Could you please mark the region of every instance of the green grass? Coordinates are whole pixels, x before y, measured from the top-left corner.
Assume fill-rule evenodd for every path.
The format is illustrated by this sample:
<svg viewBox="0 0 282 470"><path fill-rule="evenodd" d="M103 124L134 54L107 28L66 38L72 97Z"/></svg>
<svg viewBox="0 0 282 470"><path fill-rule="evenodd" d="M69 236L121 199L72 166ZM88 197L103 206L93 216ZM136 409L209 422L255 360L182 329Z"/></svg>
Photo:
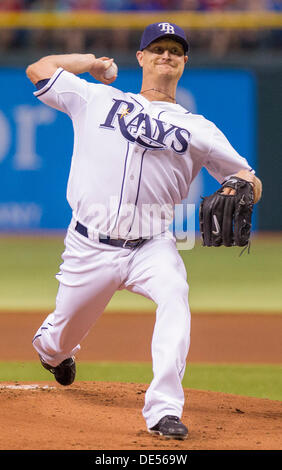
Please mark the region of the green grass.
<svg viewBox="0 0 282 470"><path fill-rule="evenodd" d="M55 304L55 300L58 284L54 276L58 272L61 261L60 255L64 248L62 237L20 237L0 238L0 254L1 260L0 287L1 291L0 310L48 310L53 308Z"/></svg>
<svg viewBox="0 0 282 470"><path fill-rule="evenodd" d="M183 383L184 388L213 391L282 401L282 367L278 365L255 365L223 364L219 365L211 364L194 364L187 365ZM149 384L152 379L151 363L141 363L85 362L78 362L77 380L82 381L98 381L144 383ZM38 362L0 362L0 381L31 381L33 382L54 380L49 372L45 371Z"/></svg>
<svg viewBox="0 0 282 470"><path fill-rule="evenodd" d="M250 254L245 253L240 257L241 248L235 247L228 248L224 247L215 248L209 247L203 247L198 243L192 251L180 252L186 265L190 287L190 305L196 310L206 312L210 311L223 312L239 311L250 312L277 312L282 313L282 298L281 294L282 276L282 237L265 239L259 238L254 240L251 246Z"/></svg>
<svg viewBox="0 0 282 470"><path fill-rule="evenodd" d="M271 238L254 238L249 256L246 252L239 258L241 249L236 247L228 248L202 248L198 240L194 249L187 251L180 251L187 269L190 292L189 298L192 311L211 312L275 312L282 313L281 287L282 283L282 236ZM0 310L21 311L21 310L48 311L54 309L58 283L55 276L61 262L61 254L64 248L62 236L39 237L34 236L2 237L0 239L0 257L1 261L0 284ZM108 306L106 311L132 311L136 310L151 311L155 309L155 304L147 299L125 291L116 293Z"/></svg>

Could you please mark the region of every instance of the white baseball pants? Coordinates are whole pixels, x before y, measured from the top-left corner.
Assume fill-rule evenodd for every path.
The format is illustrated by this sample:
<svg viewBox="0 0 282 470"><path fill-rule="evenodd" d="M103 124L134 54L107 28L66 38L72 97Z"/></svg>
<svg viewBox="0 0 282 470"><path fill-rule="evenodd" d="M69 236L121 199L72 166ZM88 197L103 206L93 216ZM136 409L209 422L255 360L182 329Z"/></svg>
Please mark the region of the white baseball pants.
<svg viewBox="0 0 282 470"><path fill-rule="evenodd" d="M56 309L45 320L34 336L33 345L36 350L48 364L55 366L67 358L76 354L80 347L80 343L103 312L116 290L127 289L151 299L157 304L156 317L151 348L154 377L146 393L143 414L148 428L152 427L165 415L174 415L181 418L184 402L182 383L190 341L190 312L188 302L188 285L186 281L186 271L173 239L153 239L134 250L110 246L88 239L74 230L74 221L71 222L65 241L65 250L62 256L63 262L57 277L60 283L56 300Z"/></svg>

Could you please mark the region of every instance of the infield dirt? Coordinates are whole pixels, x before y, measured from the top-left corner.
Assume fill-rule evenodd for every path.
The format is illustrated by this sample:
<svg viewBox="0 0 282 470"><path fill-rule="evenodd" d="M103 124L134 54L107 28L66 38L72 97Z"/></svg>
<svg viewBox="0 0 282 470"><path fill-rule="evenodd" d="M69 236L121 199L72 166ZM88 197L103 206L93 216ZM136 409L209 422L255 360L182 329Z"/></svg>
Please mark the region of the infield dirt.
<svg viewBox="0 0 282 470"><path fill-rule="evenodd" d="M263 450L282 450L282 402L206 391L185 389L186 400L182 420L189 428L189 435L186 441L166 440L148 434L141 412L148 384L88 382L77 382L66 388L51 381L43 383L37 389L23 390L19 382L14 389L0 388L1 411L0 449L11 450L125 450L226 450ZM213 362L282 363L281 340L282 315L229 315L195 314L192 318L191 348L187 362ZM154 322L154 314L108 314L103 315L83 343L78 360L150 361L150 343ZM0 346L0 360L23 360L37 359L31 344L31 337L46 315L1 313L0 318L1 339ZM45 383L50 388L43 388Z"/></svg>

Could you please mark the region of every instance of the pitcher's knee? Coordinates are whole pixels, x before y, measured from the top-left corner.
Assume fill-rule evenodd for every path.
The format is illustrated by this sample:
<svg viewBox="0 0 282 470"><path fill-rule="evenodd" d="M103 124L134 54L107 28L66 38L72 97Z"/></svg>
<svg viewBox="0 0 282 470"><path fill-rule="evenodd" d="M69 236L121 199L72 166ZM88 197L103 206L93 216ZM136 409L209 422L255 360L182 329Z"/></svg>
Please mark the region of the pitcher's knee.
<svg viewBox="0 0 282 470"><path fill-rule="evenodd" d="M182 302L188 302L188 298L189 288L188 284L184 278L180 277L175 278L175 277L170 280L169 280L165 283L161 285L162 294L161 295L163 301L170 302L172 301L177 302L181 301Z"/></svg>

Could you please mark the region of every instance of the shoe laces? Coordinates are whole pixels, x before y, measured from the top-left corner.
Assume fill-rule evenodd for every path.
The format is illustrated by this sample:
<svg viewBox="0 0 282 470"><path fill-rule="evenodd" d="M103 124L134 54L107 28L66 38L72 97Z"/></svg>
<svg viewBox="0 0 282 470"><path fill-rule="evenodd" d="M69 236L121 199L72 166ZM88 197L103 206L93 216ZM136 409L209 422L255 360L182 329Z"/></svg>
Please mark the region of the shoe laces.
<svg viewBox="0 0 282 470"><path fill-rule="evenodd" d="M171 421L175 421L173 422L177 423L179 422L179 418L177 416L169 415L167 416L167 420Z"/></svg>

